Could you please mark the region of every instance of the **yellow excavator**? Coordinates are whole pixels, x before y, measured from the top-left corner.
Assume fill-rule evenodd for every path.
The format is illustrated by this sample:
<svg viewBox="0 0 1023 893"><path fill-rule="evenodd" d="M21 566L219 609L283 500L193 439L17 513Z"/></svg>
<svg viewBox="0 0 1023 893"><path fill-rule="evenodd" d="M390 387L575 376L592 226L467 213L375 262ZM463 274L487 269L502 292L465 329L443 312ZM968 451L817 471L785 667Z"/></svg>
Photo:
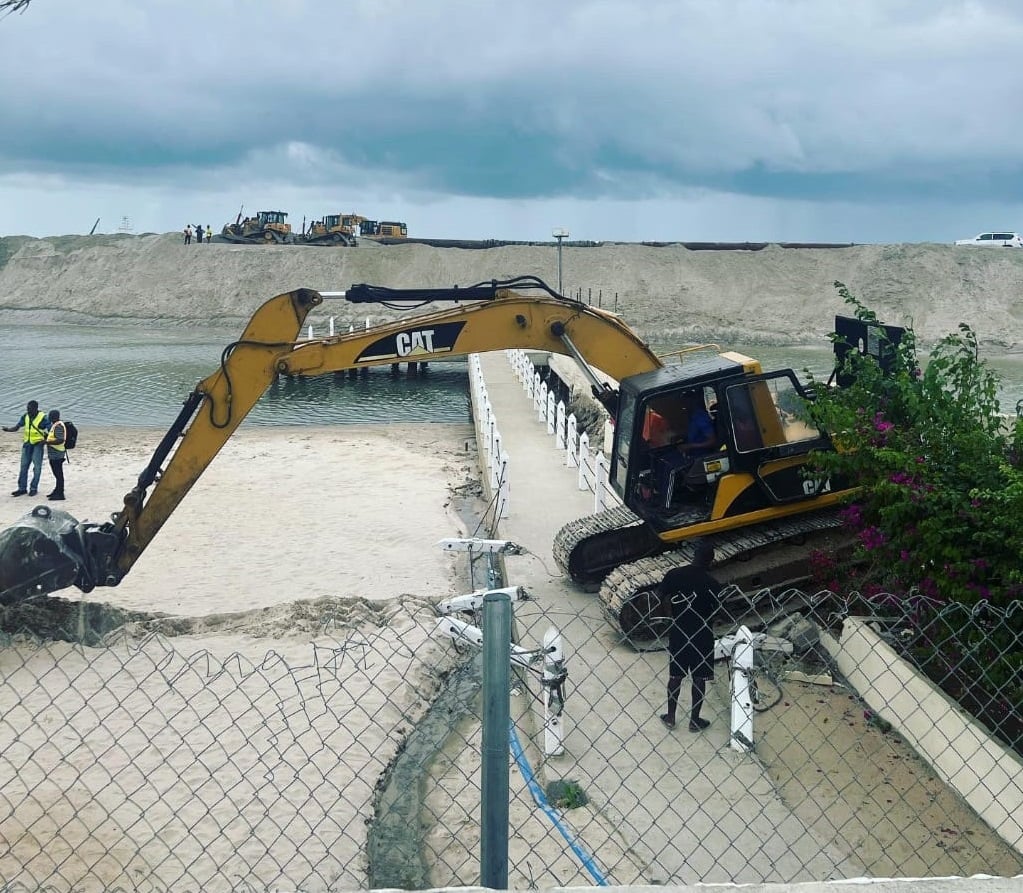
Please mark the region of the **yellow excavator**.
<svg viewBox="0 0 1023 893"><path fill-rule="evenodd" d="M106 523L79 522L67 513L41 505L0 534L0 605L74 586L85 592L120 582L276 376L312 376L415 359L420 361L516 347L573 356L615 422L609 484L623 505L567 524L557 535L554 552L562 570L581 586L598 586L605 613L635 645L661 637L668 616L655 587L667 569L689 562L697 536L714 543L722 571L737 568L731 579L759 586L791 577L800 561L805 565L811 538L835 530L837 504L850 494L848 487L808 474L807 460L812 451L833 449L827 434L808 425L798 409L809 396L790 368L764 373L756 360L737 353L698 353L678 363L661 360L617 315L559 295L533 276L458 288L396 290L357 284L343 293L323 293L303 288L271 298L256 311L238 340L225 347L219 368L197 384L117 513ZM327 297L399 307L455 301L457 306L384 323L368 330L299 342L306 315ZM841 319L853 349L878 356L901 330Z"/></svg>

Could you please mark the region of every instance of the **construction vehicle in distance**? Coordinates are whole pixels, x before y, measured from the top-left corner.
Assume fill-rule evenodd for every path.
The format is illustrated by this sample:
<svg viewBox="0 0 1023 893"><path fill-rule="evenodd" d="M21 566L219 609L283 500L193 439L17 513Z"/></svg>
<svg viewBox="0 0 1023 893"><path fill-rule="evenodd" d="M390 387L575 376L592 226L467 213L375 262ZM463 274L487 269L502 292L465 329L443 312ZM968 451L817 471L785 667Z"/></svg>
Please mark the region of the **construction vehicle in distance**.
<svg viewBox="0 0 1023 893"><path fill-rule="evenodd" d="M301 241L307 244L326 245L334 245L352 247L356 246L359 233L359 218L355 215L347 215L338 214L324 216L321 220L313 222L302 235Z"/></svg>
<svg viewBox="0 0 1023 893"><path fill-rule="evenodd" d="M294 244L297 238L287 220L288 213L281 211L259 211L255 217L245 217L243 220L241 210L234 223L225 224L220 234L225 240L238 244Z"/></svg>
<svg viewBox="0 0 1023 893"><path fill-rule="evenodd" d="M730 351L665 364L617 315L559 295L533 276L460 288L395 290L362 285L328 296L393 306L455 300L458 306L322 339L299 340L306 316L326 295L304 288L272 298L256 311L239 339L224 349L220 367L196 386L117 513L106 523L79 522L65 512L41 505L0 534L0 605L74 586L85 592L120 582L276 376L312 376L374 366L518 347L573 356L615 422L608 483L623 505L567 524L557 535L554 552L560 566L577 584L599 585L603 612L637 648L661 637L669 614L656 589L666 570L689 562L697 536L712 541L721 564L714 573L757 588L804 573L813 538L835 534L838 504L852 493L848 486L808 474L807 462L813 451L834 449L826 432L813 428L797 410L809 396L790 368L764 373L756 360ZM844 319L851 348L878 356L902 330ZM687 457L674 441L703 412L712 417L713 441ZM600 378L597 370L617 381L617 388Z"/></svg>
<svg viewBox="0 0 1023 893"><path fill-rule="evenodd" d="M301 241L308 244L345 246L354 247L360 237L376 241L387 239L407 239L407 227L405 223L389 221L375 221L356 214L346 214L328 215L313 223L301 237Z"/></svg>
<svg viewBox="0 0 1023 893"><path fill-rule="evenodd" d="M360 235L373 240L394 239L406 239L408 235L406 223L391 221L375 221L360 217Z"/></svg>

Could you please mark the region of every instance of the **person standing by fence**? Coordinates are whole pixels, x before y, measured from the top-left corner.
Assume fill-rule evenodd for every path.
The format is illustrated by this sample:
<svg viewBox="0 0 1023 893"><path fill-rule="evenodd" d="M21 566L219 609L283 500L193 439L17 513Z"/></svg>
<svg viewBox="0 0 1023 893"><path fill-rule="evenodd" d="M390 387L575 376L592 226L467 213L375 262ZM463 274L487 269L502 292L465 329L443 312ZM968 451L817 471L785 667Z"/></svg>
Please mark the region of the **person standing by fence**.
<svg viewBox="0 0 1023 893"><path fill-rule="evenodd" d="M46 497L51 500L65 500L64 489L65 485L63 464L66 460L66 424L60 420L60 412L56 409L51 409L48 414L49 426L45 440L48 460L55 479L55 485L53 491Z"/></svg>
<svg viewBox="0 0 1023 893"><path fill-rule="evenodd" d="M719 605L718 595L723 586L707 571L713 561L715 551L709 542L702 540L697 543L691 565L668 570L659 586L660 596L670 603L672 622L668 632L669 676L667 686L667 713L660 716L662 723L670 729L675 729L677 708L683 677L691 675L691 703L689 731L700 732L711 724L700 716L704 700L707 680L713 677L714 637L710 622Z"/></svg>
<svg viewBox="0 0 1023 893"><path fill-rule="evenodd" d="M14 426L2 428L6 432L23 431L23 439L17 489L10 494L15 497L26 495L36 495L41 474L43 453L43 443L48 422L45 414L39 411L38 401L32 400L27 403L26 412ZM30 465L33 469L31 483L29 483L28 472Z"/></svg>

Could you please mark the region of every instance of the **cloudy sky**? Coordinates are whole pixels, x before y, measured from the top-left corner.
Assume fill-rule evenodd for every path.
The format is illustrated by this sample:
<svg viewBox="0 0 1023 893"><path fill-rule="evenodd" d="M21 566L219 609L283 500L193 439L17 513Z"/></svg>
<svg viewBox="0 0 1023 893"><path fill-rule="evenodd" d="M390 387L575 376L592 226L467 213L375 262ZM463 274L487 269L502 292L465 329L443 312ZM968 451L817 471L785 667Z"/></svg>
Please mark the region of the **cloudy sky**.
<svg viewBox="0 0 1023 893"><path fill-rule="evenodd" d="M732 240L893 242L948 241L988 229L1023 229L1023 4L1015 0L302 0L34 0L25 12L0 17L0 235L65 233L118 230L126 217L134 232L179 230L187 222L220 227L244 210L285 209L298 229L303 219L347 211L408 223L410 236L549 240L553 227L590 240Z"/></svg>

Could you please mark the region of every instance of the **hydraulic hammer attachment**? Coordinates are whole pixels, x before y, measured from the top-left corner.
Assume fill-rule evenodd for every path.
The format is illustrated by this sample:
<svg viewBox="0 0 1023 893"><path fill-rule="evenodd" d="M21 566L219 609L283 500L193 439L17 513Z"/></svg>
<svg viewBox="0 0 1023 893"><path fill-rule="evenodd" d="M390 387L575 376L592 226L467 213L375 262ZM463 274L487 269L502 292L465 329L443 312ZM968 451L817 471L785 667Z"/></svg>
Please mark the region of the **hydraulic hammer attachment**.
<svg viewBox="0 0 1023 893"><path fill-rule="evenodd" d="M0 532L0 604L13 604L35 595L45 595L73 585L87 593L96 585L100 567L104 566L117 539L112 532L106 532L95 525L82 523L66 512L39 505L13 525Z"/></svg>

